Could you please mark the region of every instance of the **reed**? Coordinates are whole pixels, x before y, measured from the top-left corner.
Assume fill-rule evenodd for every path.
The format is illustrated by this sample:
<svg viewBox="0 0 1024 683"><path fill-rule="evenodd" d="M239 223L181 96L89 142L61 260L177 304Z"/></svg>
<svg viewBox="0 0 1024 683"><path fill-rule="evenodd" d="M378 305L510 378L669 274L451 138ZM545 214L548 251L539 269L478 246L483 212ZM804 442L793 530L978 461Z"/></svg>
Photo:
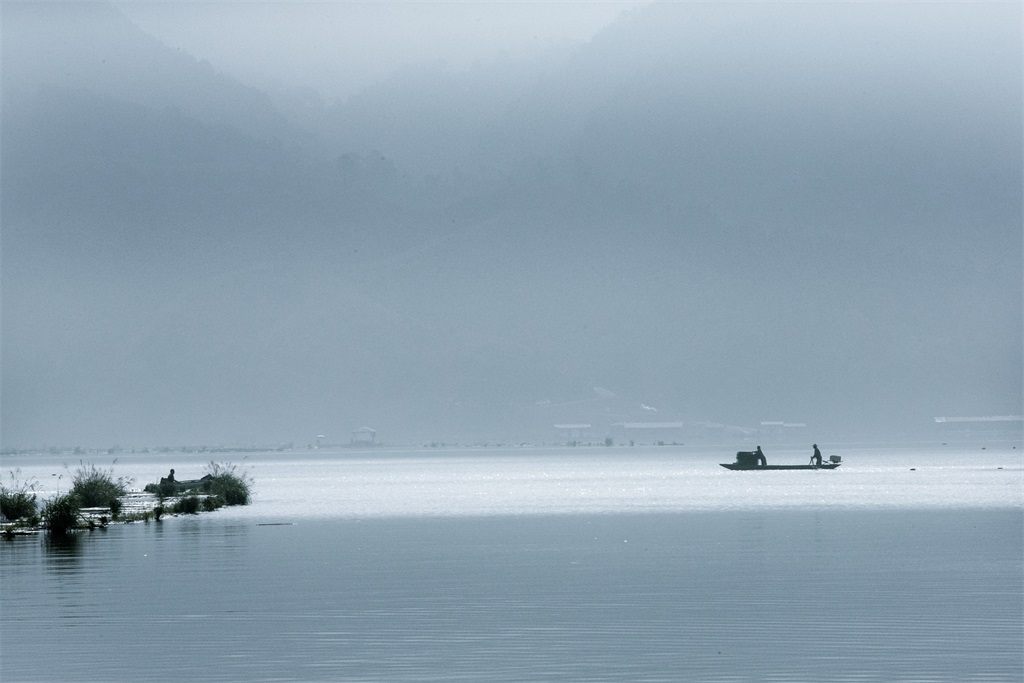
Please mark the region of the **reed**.
<svg viewBox="0 0 1024 683"><path fill-rule="evenodd" d="M248 471L230 463L219 463L211 461L206 467L205 473L210 476L209 486L204 486L204 490L213 496L221 498L225 505L245 505L250 502L252 495L253 478Z"/></svg>
<svg viewBox="0 0 1024 683"><path fill-rule="evenodd" d="M0 484L0 514L10 521L15 521L34 517L36 513L36 503L35 482L21 481L20 476L20 470L9 472L10 484Z"/></svg>
<svg viewBox="0 0 1024 683"><path fill-rule="evenodd" d="M200 507L200 499L195 495L189 495L178 500L174 505L172 509L173 513L178 514L198 514Z"/></svg>
<svg viewBox="0 0 1024 683"><path fill-rule="evenodd" d="M49 500L44 504L41 515L44 527L52 534L56 536L64 536L79 525L81 503L77 496L71 492L67 494L59 495Z"/></svg>
<svg viewBox="0 0 1024 683"><path fill-rule="evenodd" d="M77 496L83 507L113 507L118 504L113 502L125 495L131 482L130 478L114 476L113 469L105 470L94 465L82 463L74 473L71 493Z"/></svg>
<svg viewBox="0 0 1024 683"><path fill-rule="evenodd" d="M205 511L214 511L224 506L225 502L220 496L207 496L203 501L203 507Z"/></svg>

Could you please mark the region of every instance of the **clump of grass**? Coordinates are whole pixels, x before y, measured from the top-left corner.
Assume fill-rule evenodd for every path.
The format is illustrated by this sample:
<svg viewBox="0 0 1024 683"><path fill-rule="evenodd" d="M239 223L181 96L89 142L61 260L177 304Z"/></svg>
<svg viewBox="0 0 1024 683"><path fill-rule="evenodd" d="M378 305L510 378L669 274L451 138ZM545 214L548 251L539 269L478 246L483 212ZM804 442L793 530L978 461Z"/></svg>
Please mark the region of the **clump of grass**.
<svg viewBox="0 0 1024 683"><path fill-rule="evenodd" d="M205 511L214 511L224 506L225 502L220 496L215 496L211 495L206 497L203 501L203 507Z"/></svg>
<svg viewBox="0 0 1024 683"><path fill-rule="evenodd" d="M143 490L148 493L154 494L161 500L172 497L178 494L180 489L178 482L167 478L161 478L160 483L151 483L146 485Z"/></svg>
<svg viewBox="0 0 1024 683"><path fill-rule="evenodd" d="M34 517L36 513L36 482L20 481L20 470L10 472L10 484L0 484L0 514L12 521Z"/></svg>
<svg viewBox="0 0 1024 683"><path fill-rule="evenodd" d="M177 483L173 481L162 481L157 485L157 494L160 499L176 496L179 491L179 487Z"/></svg>
<svg viewBox="0 0 1024 683"><path fill-rule="evenodd" d="M72 493L57 496L47 501L43 507L41 515L44 527L55 536L64 536L78 526L81 504L77 496Z"/></svg>
<svg viewBox="0 0 1024 683"><path fill-rule="evenodd" d="M83 507L111 507L115 505L114 501L125 495L132 479L124 477L114 477L113 468L106 470L97 467L93 464L81 464L74 474L72 492L77 497Z"/></svg>
<svg viewBox="0 0 1024 683"><path fill-rule="evenodd" d="M143 491L157 496L158 499L162 500L174 495L174 491L169 489L167 485L163 485L156 483L149 483L144 486Z"/></svg>
<svg viewBox="0 0 1024 683"><path fill-rule="evenodd" d="M253 479L249 472L233 464L211 462L206 467L204 479L209 476L208 482L203 488L208 493L222 499L225 505L245 505L250 502L252 494Z"/></svg>
<svg viewBox="0 0 1024 683"><path fill-rule="evenodd" d="M173 507L173 512L177 514L198 514L200 506L200 499L195 495L189 495L178 500Z"/></svg>

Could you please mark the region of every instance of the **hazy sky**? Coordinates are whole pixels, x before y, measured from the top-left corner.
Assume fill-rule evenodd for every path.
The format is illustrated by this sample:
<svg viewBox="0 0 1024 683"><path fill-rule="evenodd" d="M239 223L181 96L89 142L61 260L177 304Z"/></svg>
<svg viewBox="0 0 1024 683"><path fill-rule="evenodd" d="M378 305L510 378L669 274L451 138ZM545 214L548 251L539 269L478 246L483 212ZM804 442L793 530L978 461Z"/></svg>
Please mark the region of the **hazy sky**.
<svg viewBox="0 0 1024 683"><path fill-rule="evenodd" d="M757 428L761 421L805 422L818 440L933 435L936 416L1020 414L1022 403L1022 12L1020 3L303 3L69 3L3 3L2 176L2 444L286 443L371 425L385 442L559 439L556 423L592 422L598 439L616 423L657 419Z"/></svg>
<svg viewBox="0 0 1024 683"><path fill-rule="evenodd" d="M519 59L584 42L626 10L650 3L613 0L600 1L512 2L481 0L441 2L395 1L371 2L263 1L191 2L186 13L179 3L153 1L116 3L133 22L171 46L180 48L254 85L284 89L313 88L328 101L346 97L408 65L426 61L439 61L458 70L504 58Z"/></svg>

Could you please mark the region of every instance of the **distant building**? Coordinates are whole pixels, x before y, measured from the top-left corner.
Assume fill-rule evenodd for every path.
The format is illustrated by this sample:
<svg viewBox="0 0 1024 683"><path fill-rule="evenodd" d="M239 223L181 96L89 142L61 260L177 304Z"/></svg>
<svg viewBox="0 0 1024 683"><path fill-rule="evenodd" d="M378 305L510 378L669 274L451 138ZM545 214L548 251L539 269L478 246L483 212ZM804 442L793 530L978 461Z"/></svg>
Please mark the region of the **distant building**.
<svg viewBox="0 0 1024 683"><path fill-rule="evenodd" d="M617 440L628 442L653 443L658 442L676 443L683 442L686 437L686 423L681 422L620 422L612 425L612 432Z"/></svg>
<svg viewBox="0 0 1024 683"><path fill-rule="evenodd" d="M764 442L788 443L792 439L796 439L805 438L807 423L776 421L761 421L757 436Z"/></svg>
<svg viewBox="0 0 1024 683"><path fill-rule="evenodd" d="M351 435L351 445L375 445L376 441L376 431L368 427L363 426L353 431Z"/></svg>
<svg viewBox="0 0 1024 683"><path fill-rule="evenodd" d="M940 437L946 439L1021 439L1024 435L1024 416L982 416L980 417L935 417L934 421Z"/></svg>
<svg viewBox="0 0 1024 683"><path fill-rule="evenodd" d="M589 430L593 427L590 423L567 423L565 424L554 424L554 428L562 432L564 438L568 441L577 441L588 435Z"/></svg>

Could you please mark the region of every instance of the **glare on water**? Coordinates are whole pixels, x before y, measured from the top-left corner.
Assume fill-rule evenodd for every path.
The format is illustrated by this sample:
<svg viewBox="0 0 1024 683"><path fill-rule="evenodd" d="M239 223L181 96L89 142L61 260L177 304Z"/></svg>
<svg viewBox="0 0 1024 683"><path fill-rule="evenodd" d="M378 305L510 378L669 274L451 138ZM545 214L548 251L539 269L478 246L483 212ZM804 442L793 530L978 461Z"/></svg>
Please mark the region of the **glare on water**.
<svg viewBox="0 0 1024 683"><path fill-rule="evenodd" d="M724 448L665 447L647 448L388 449L317 451L241 455L232 460L248 468L256 480L256 505L221 513L250 517L289 518L643 512L807 508L830 509L998 508L1024 506L1024 451L1013 446L968 448L939 446L897 449L862 448L842 451L843 463L837 470L732 472L718 465L733 460L734 453ZM198 477L210 454L182 453L178 454L121 454L114 466L118 475L132 476L137 486L156 481L174 466L180 478ZM56 462L40 464L25 456L18 462L5 462L6 470L19 465L22 476L37 478L46 494L69 484L69 471ZM805 464L809 458L804 449L768 449L772 464Z"/></svg>

